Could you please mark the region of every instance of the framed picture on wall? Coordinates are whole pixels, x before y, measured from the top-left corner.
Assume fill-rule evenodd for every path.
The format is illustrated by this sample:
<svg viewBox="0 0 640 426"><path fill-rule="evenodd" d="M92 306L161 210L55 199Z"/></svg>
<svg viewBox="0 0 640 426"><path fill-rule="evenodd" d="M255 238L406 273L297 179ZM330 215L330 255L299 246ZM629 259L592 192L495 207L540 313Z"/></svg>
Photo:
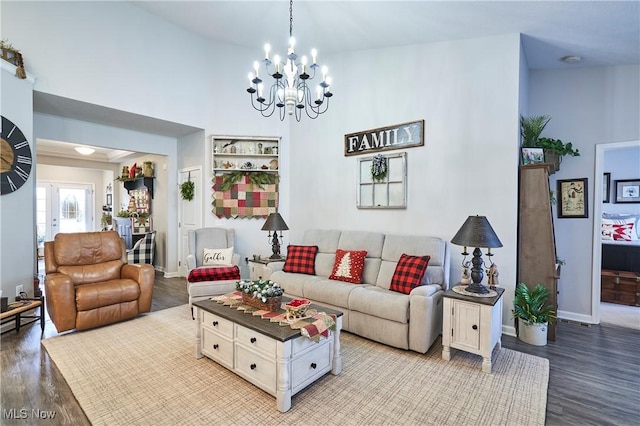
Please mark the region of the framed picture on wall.
<svg viewBox="0 0 640 426"><path fill-rule="evenodd" d="M521 148L521 152L522 164L525 165L532 164L543 163L545 158L543 148Z"/></svg>
<svg viewBox="0 0 640 426"><path fill-rule="evenodd" d="M559 180L557 182L558 197L559 199L558 214L558 218L588 218L588 191L587 178Z"/></svg>
<svg viewBox="0 0 640 426"><path fill-rule="evenodd" d="M602 197L603 203L610 203L610 185L611 173L603 173L603 184L602 188L603 192Z"/></svg>
<svg viewBox="0 0 640 426"><path fill-rule="evenodd" d="M616 195L615 202L618 203L640 203L640 179L633 179L629 180L615 180L615 187Z"/></svg>

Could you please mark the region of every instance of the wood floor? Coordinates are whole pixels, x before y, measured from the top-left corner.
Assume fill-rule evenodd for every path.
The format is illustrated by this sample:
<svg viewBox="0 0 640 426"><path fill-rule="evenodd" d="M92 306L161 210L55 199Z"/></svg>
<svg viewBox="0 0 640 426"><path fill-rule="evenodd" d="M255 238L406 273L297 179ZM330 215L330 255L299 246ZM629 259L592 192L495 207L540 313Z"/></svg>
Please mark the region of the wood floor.
<svg viewBox="0 0 640 426"><path fill-rule="evenodd" d="M512 337L503 336L503 346L550 359L550 370L546 425L640 425L640 331L614 326L585 326L573 323L559 322L557 330L557 340L544 347L536 347L525 344ZM58 370L40 344L40 327L37 323L23 327L19 333L9 332L2 335L0 342L1 364L0 425L20 424L77 425L90 424ZM156 311L184 304L188 301L184 279L179 278L169 279L158 277L155 284L152 310ZM33 410L39 410L43 416L51 411L55 412L55 418L47 420L36 420ZM52 323L47 320L43 338L57 335Z"/></svg>

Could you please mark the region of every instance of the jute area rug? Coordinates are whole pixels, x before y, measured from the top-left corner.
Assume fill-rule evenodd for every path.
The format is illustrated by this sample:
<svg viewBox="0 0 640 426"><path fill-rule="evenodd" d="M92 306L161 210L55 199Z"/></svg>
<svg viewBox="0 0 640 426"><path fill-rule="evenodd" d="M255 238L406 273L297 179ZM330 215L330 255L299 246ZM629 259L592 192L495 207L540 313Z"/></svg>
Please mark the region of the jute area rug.
<svg viewBox="0 0 640 426"><path fill-rule="evenodd" d="M207 358L195 359L195 322L191 320L189 307L185 305L148 314L129 321L84 332L76 332L47 339L41 342L61 372L88 418L95 425L197 425L201 424L320 425L544 425L549 371L548 360L503 348L494 352L492 375L481 372L481 357L457 351L449 362L442 361L440 341L425 355L388 347L345 332L341 333L343 370L340 376L327 375L292 398L292 408L286 414L277 411L274 398Z"/></svg>

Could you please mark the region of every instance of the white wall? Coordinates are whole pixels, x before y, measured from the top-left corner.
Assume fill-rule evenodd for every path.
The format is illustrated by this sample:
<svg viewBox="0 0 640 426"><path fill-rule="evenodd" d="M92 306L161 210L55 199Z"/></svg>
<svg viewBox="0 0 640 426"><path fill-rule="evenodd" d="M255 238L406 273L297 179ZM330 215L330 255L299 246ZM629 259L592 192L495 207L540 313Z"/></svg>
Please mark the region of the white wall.
<svg viewBox="0 0 640 426"><path fill-rule="evenodd" d="M558 256L566 261L559 284L559 315L565 318L593 323L592 296L594 184L594 179L602 179L595 175L595 145L600 144L636 140L640 139L640 66L619 66L615 67L583 68L572 70L532 70L530 74L529 95L529 115L549 114L552 118L542 135L572 143L582 154L578 157L565 157L560 171L551 176L551 188L556 188L557 179L588 178L589 217L585 219L558 219L554 210L556 244Z"/></svg>
<svg viewBox="0 0 640 426"><path fill-rule="evenodd" d="M23 285L25 290L33 297L33 278L36 268L35 197L35 168L33 166L28 180L15 192L0 196L0 286L3 296L12 302L16 294L16 286ZM5 64L5 60L0 60L1 64L0 77L0 113L19 127L28 141L34 162L36 161L36 155L32 128L33 116L33 79L23 80L15 77L15 67Z"/></svg>
<svg viewBox="0 0 640 426"><path fill-rule="evenodd" d="M511 323L509 312L515 279L517 208L518 138L520 43L518 34L506 36L348 53L327 58L334 81L334 94L329 111L319 119L291 125L291 216L287 218L292 242L299 242L304 230L314 228L365 230L402 234L435 235L449 241L469 215L486 215L505 247L494 250L496 263L500 268L500 280L506 288L504 322ZM421 119L425 119L425 146L406 149L408 164L408 208L401 210L357 210L356 205L356 181L357 157L344 157L344 134ZM451 279L453 285L459 280L462 247L452 246Z"/></svg>
<svg viewBox="0 0 640 426"><path fill-rule="evenodd" d="M603 165L603 171L611 173L610 190L610 203L604 203L602 207L602 212L613 213L640 213L640 204L615 203L616 196L615 181L619 180L640 179L640 148L627 148L625 149L611 150L604 152Z"/></svg>

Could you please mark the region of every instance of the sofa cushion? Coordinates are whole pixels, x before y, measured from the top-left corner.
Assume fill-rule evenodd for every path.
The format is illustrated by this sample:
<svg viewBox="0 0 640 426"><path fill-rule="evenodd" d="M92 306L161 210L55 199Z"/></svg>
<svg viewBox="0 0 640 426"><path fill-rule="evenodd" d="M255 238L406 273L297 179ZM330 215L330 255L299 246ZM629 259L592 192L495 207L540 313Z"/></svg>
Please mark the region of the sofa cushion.
<svg viewBox="0 0 640 426"><path fill-rule="evenodd" d="M329 279L358 284L362 283L362 276L365 263L365 258L367 254L367 250L359 250L349 251L340 249L336 249L336 254L335 261L332 272Z"/></svg>
<svg viewBox="0 0 640 426"><path fill-rule="evenodd" d="M130 279L117 279L108 281L96 283L91 285L85 285L77 286L75 291L76 307L78 311L84 311L121 303L136 301L140 295L140 287L138 283Z"/></svg>
<svg viewBox="0 0 640 426"><path fill-rule="evenodd" d="M376 286L351 286L355 289L349 295L349 309L355 311L381 318L405 324L409 322L410 308L410 296L401 293L389 291Z"/></svg>
<svg viewBox="0 0 640 426"><path fill-rule="evenodd" d="M281 288L283 288L286 295L298 297L307 297L304 293L305 282L313 282L321 280L325 278L305 274L287 273L283 271L274 271L269 278L269 279L279 284Z"/></svg>
<svg viewBox="0 0 640 426"><path fill-rule="evenodd" d="M287 249L287 255L285 263L283 267L284 272L308 274L311 275L315 275L315 258L318 250L318 246L307 246L289 245Z"/></svg>
<svg viewBox="0 0 640 426"><path fill-rule="evenodd" d="M429 262L430 256L411 256L404 254L402 254L396 266L395 271L390 284L390 290L406 294L409 294L414 287L419 286L425 273Z"/></svg>
<svg viewBox="0 0 640 426"><path fill-rule="evenodd" d="M342 308L348 309L349 295L353 289L362 287L340 281L321 279L316 281L306 280L304 282L304 297L314 301Z"/></svg>

